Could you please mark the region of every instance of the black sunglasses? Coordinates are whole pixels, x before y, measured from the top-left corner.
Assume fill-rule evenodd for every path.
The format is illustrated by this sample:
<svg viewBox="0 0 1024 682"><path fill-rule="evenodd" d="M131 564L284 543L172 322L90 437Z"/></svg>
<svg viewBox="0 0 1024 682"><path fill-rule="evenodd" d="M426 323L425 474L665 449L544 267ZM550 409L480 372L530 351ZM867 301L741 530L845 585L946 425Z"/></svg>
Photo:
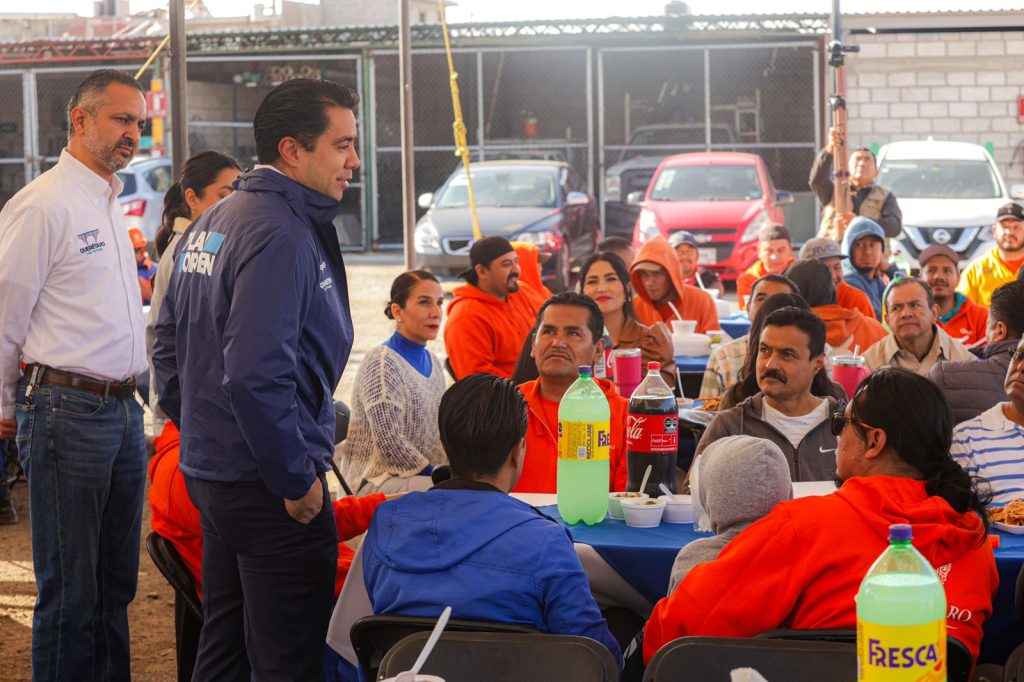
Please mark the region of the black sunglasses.
<svg viewBox="0 0 1024 682"><path fill-rule="evenodd" d="M846 416L841 412L832 413L830 426L832 435L838 437L841 435L848 423L853 423L868 429L876 428L869 425L863 422L858 421Z"/></svg>

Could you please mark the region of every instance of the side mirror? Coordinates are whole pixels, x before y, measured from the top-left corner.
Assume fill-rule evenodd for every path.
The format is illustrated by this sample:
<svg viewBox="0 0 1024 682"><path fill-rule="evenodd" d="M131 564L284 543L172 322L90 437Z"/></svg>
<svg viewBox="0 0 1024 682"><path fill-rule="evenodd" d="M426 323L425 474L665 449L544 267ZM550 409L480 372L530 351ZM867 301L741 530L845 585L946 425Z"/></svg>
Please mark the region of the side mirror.
<svg viewBox="0 0 1024 682"><path fill-rule="evenodd" d="M422 194L418 197L417 203L418 207L424 209L428 209L431 205L434 195L434 194L429 192Z"/></svg>
<svg viewBox="0 0 1024 682"><path fill-rule="evenodd" d="M645 193L642 191L636 191L628 193L626 203L629 205L638 206L642 205Z"/></svg>
<svg viewBox="0 0 1024 682"><path fill-rule="evenodd" d="M1024 184L1015 184L1010 186L1009 191L1010 197L1014 199L1024 199Z"/></svg>
<svg viewBox="0 0 1024 682"><path fill-rule="evenodd" d="M791 192L787 191L778 190L776 193L776 197L775 201L776 205L782 206L791 204L794 202L794 198Z"/></svg>
<svg viewBox="0 0 1024 682"><path fill-rule="evenodd" d="M572 206L584 206L590 204L590 198L586 193L575 191L567 193L566 204Z"/></svg>

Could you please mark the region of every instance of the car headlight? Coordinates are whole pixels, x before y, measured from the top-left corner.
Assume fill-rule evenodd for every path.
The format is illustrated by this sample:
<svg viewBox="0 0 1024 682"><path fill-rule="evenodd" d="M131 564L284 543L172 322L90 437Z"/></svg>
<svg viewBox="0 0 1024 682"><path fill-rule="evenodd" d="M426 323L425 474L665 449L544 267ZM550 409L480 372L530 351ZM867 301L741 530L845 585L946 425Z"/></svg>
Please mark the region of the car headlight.
<svg viewBox="0 0 1024 682"><path fill-rule="evenodd" d="M604 197L605 201L612 201L619 202L622 200L621 193L621 181L619 176L609 175L605 177L605 190Z"/></svg>
<svg viewBox="0 0 1024 682"><path fill-rule="evenodd" d="M544 231L525 232L516 236L514 240L536 245L543 250L550 251L556 250L560 245L560 237L553 231L548 230Z"/></svg>
<svg viewBox="0 0 1024 682"><path fill-rule="evenodd" d="M768 215L763 209L755 218L750 221L743 233L740 240L742 242L748 242L756 240L759 232L761 228L768 224Z"/></svg>
<svg viewBox="0 0 1024 682"><path fill-rule="evenodd" d="M654 212L646 209L642 209L639 215L638 221L639 233L638 237L640 243L644 243L656 237L660 236L660 232Z"/></svg>
<svg viewBox="0 0 1024 682"><path fill-rule="evenodd" d="M434 225L430 222L424 222L415 228L414 235L414 248L417 253L429 255L442 255L442 250L438 233Z"/></svg>

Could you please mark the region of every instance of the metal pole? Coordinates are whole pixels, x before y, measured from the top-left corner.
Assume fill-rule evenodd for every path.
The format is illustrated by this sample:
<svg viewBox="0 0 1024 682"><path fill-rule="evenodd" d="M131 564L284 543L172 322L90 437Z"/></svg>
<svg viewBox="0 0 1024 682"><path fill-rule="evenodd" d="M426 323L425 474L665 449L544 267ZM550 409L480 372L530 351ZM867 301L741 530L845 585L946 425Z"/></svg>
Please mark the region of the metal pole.
<svg viewBox="0 0 1024 682"><path fill-rule="evenodd" d="M170 20L170 41L169 45L170 67L170 105L171 127L171 155L175 179L179 176L181 166L189 156L187 123L186 88L187 76L186 61L185 0L170 0L169 8Z"/></svg>
<svg viewBox="0 0 1024 682"><path fill-rule="evenodd" d="M412 69L411 58L410 0L399 0L399 36L401 136L402 195L403 237L406 269L412 269L414 265L414 230L416 219L413 131Z"/></svg>

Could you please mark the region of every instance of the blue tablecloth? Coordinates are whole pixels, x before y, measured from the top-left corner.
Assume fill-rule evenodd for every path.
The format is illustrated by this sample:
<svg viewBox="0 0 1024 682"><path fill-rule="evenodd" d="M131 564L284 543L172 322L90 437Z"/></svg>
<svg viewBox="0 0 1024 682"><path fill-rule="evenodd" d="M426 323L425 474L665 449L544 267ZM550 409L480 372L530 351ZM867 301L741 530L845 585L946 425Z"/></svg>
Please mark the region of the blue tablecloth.
<svg viewBox="0 0 1024 682"><path fill-rule="evenodd" d="M749 319L743 314L737 314L727 318L720 318L719 322L721 330L726 332L732 339L736 339L748 333L751 324Z"/></svg>
<svg viewBox="0 0 1024 682"><path fill-rule="evenodd" d="M658 528L640 529L627 527L624 522L608 518L605 522L593 526L565 524L558 513L556 505L539 508L545 513L569 528L575 541L589 545L620 575L647 599L653 603L666 596L671 567L678 550L691 541L709 535L695 532L690 524L661 524ZM1000 546L995 552L1000 584L993 602L994 606L993 615L986 623L979 662L992 662L1002 664L1016 646L1024 640L1024 625L1016 611L1014 598L1017 576L1024 562L1024 537L993 530L992 533L1000 536Z"/></svg>
<svg viewBox="0 0 1024 682"><path fill-rule="evenodd" d="M703 374L706 368L710 356L675 356L676 367L680 373L698 373Z"/></svg>

